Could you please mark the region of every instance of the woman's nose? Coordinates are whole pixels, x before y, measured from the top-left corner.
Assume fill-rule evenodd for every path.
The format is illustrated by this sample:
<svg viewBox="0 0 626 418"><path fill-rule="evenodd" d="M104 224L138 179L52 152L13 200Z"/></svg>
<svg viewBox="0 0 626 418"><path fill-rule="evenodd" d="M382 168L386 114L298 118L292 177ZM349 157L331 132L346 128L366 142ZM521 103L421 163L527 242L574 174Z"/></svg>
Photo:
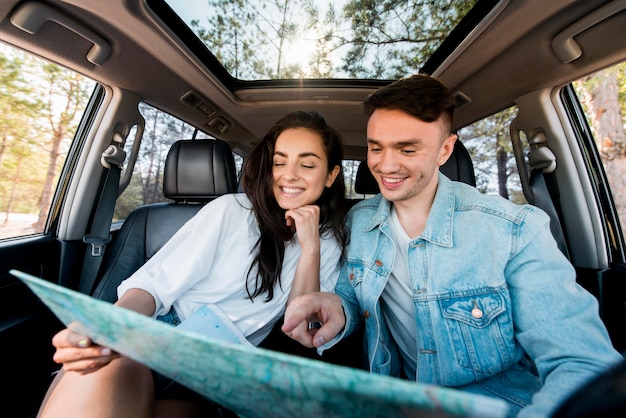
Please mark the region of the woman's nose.
<svg viewBox="0 0 626 418"><path fill-rule="evenodd" d="M298 166L289 164L285 167L285 171L284 175L285 179L290 180L297 180L298 178L297 167Z"/></svg>

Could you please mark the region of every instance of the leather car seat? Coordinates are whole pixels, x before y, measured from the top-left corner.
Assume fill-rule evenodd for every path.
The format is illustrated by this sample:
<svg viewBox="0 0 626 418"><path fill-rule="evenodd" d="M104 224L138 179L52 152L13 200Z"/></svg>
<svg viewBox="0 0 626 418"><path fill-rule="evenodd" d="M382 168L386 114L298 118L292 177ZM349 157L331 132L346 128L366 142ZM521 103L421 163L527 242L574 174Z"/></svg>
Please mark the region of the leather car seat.
<svg viewBox="0 0 626 418"><path fill-rule="evenodd" d="M117 299L117 286L133 273L157 252L175 233L183 224L197 213L204 204L224 194L237 192L237 182L234 160L230 146L222 140L179 140L172 145L166 159L163 178L163 195L174 202L149 204L137 208L129 215L108 248L101 266L96 286L91 296L114 303Z"/></svg>

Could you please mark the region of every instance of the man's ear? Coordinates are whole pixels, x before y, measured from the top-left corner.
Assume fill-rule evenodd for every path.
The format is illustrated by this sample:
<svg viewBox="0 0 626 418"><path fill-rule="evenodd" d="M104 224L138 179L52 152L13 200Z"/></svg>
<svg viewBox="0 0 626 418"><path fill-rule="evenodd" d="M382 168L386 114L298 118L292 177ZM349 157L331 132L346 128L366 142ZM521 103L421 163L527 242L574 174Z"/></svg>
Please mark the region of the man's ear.
<svg viewBox="0 0 626 418"><path fill-rule="evenodd" d="M328 174L327 179L325 184L326 188L331 187L340 171L340 168L337 164Z"/></svg>
<svg viewBox="0 0 626 418"><path fill-rule="evenodd" d="M452 153L454 149L454 146L457 140L458 136L455 134L450 134L443 142L440 149L440 155L438 161L438 166L440 167L447 162Z"/></svg>

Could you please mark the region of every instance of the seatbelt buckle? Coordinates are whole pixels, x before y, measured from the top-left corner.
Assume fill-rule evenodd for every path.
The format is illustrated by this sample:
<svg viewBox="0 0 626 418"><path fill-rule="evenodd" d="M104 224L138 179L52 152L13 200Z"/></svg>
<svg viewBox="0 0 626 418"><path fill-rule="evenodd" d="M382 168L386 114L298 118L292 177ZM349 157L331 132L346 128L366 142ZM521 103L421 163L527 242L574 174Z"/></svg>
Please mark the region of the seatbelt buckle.
<svg viewBox="0 0 626 418"><path fill-rule="evenodd" d="M121 168L125 160L126 156L126 152L121 148L115 145L111 144L104 150L101 156L101 163L103 167L109 169L114 166Z"/></svg>
<svg viewBox="0 0 626 418"><path fill-rule="evenodd" d="M111 234L106 238L99 237L88 234L83 237L83 242L91 246L91 256L96 257L100 257L103 253L103 249L112 239Z"/></svg>

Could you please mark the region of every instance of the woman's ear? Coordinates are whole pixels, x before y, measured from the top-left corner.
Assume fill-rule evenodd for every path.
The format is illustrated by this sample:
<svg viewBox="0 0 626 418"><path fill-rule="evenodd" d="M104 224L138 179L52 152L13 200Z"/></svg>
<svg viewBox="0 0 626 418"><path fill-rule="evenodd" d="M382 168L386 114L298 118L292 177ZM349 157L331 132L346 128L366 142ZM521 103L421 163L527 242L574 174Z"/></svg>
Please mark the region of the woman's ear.
<svg viewBox="0 0 626 418"><path fill-rule="evenodd" d="M327 179L325 185L327 188L331 187L340 171L340 166L336 165L328 174Z"/></svg>

